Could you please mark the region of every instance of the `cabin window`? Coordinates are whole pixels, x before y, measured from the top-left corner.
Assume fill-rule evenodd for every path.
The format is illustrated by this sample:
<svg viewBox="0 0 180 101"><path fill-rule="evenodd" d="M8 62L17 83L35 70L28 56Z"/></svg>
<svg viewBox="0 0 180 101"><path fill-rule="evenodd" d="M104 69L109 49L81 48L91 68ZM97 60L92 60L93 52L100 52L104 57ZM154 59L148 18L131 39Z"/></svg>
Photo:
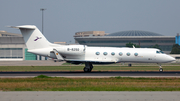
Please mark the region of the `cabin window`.
<svg viewBox="0 0 180 101"><path fill-rule="evenodd" d="M138 56L138 53L134 53L135 56Z"/></svg>
<svg viewBox="0 0 180 101"><path fill-rule="evenodd" d="M124 54L121 52L118 54L121 56Z"/></svg>
<svg viewBox="0 0 180 101"><path fill-rule="evenodd" d="M109 53L105 52L102 54L106 55Z"/></svg>
<svg viewBox="0 0 180 101"><path fill-rule="evenodd" d="M100 55L100 52L96 52L96 55Z"/></svg>
<svg viewBox="0 0 180 101"><path fill-rule="evenodd" d="M130 56L130 53L128 51L127 56Z"/></svg>
<svg viewBox="0 0 180 101"><path fill-rule="evenodd" d="M114 56L116 54L113 52L110 54Z"/></svg>

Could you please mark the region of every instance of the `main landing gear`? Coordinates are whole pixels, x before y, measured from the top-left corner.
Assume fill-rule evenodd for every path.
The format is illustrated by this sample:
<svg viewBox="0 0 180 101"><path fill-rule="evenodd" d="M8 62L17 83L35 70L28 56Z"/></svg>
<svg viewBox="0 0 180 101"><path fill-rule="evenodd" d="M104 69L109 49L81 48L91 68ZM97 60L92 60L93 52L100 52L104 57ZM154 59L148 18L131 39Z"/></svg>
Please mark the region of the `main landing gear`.
<svg viewBox="0 0 180 101"><path fill-rule="evenodd" d="M85 62L84 72L91 72L93 68L93 67L92 63L88 62Z"/></svg>
<svg viewBox="0 0 180 101"><path fill-rule="evenodd" d="M159 66L159 72L163 72L163 68L161 67L161 63Z"/></svg>

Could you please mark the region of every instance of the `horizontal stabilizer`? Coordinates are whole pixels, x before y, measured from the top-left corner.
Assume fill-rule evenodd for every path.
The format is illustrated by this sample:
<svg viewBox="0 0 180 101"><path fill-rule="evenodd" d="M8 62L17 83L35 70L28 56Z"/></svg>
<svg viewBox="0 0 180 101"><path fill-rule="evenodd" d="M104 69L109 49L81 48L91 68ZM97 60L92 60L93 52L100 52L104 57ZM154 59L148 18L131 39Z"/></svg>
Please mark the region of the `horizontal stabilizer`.
<svg viewBox="0 0 180 101"><path fill-rule="evenodd" d="M22 26L7 26L7 27L20 29L35 29L37 27L33 25L24 25Z"/></svg>

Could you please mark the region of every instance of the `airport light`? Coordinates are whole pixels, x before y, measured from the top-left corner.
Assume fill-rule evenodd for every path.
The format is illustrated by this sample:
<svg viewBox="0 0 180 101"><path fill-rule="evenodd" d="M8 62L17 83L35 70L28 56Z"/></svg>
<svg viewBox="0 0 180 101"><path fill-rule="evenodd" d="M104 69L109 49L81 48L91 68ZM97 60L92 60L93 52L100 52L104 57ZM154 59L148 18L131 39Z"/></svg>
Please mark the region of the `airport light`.
<svg viewBox="0 0 180 101"><path fill-rule="evenodd" d="M40 9L42 12L42 32L44 35L43 30L43 11L47 9L42 8Z"/></svg>

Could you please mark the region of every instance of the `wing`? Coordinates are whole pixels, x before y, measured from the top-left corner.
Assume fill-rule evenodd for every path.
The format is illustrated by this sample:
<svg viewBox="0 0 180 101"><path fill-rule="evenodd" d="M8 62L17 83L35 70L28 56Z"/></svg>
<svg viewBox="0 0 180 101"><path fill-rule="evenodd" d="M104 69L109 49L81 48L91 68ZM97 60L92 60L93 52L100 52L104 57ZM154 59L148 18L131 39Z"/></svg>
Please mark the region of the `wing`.
<svg viewBox="0 0 180 101"><path fill-rule="evenodd" d="M89 62L95 64L109 64L118 63L115 61L100 61L86 60L77 60L73 59L69 59L65 61L69 62L67 63L77 64L86 63L84 62Z"/></svg>

